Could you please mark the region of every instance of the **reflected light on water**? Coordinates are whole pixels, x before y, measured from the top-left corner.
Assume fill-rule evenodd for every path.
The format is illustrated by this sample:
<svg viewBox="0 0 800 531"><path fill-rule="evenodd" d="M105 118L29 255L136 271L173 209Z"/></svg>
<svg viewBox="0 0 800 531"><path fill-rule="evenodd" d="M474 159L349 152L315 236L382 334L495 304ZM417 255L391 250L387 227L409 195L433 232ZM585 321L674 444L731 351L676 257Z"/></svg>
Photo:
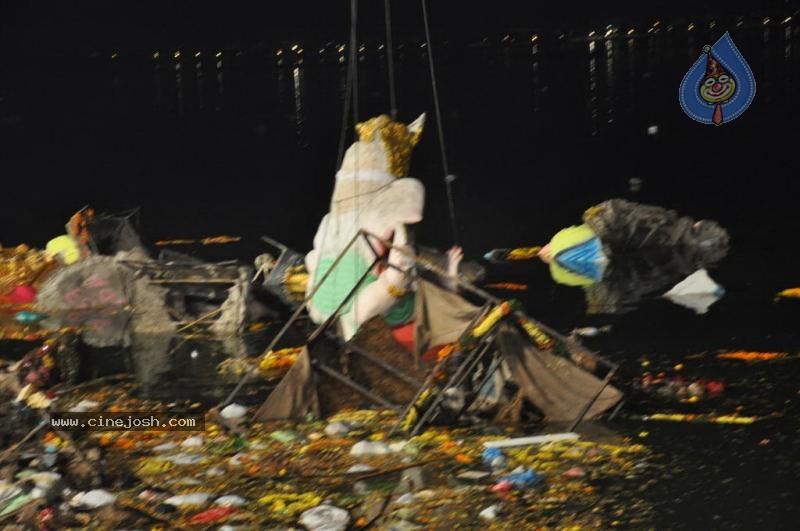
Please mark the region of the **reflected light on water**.
<svg viewBox="0 0 800 531"><path fill-rule="evenodd" d="M184 98L183 79L182 75L180 71L180 64L176 64L176 71L175 75L176 89L177 107L179 113L183 113L184 109Z"/></svg>
<svg viewBox="0 0 800 531"><path fill-rule="evenodd" d="M204 86L204 74L202 61L199 58L200 52L197 52L196 56L198 59L195 64L195 72L197 92L198 105L200 108L204 108L204 93L205 95Z"/></svg>
<svg viewBox="0 0 800 531"><path fill-rule="evenodd" d="M597 76L596 59L594 55L591 55L589 61L589 95L588 99L590 115L590 122L591 135L595 136L599 133L597 120L599 112L598 107L597 84Z"/></svg>
<svg viewBox="0 0 800 531"><path fill-rule="evenodd" d="M540 66L538 55L539 50L538 41L538 35L533 35L531 39L532 45L531 51L532 55L532 110L535 112L539 112L540 108L541 91Z"/></svg>
<svg viewBox="0 0 800 531"><path fill-rule="evenodd" d="M784 39L785 43L784 50L784 56L787 61L791 60L792 50L792 28L790 24L791 17L786 17L788 18L783 21L786 25L784 31Z"/></svg>
<svg viewBox="0 0 800 531"><path fill-rule="evenodd" d="M615 45L613 40L608 40L605 42L606 56L606 82L608 93L607 97L608 101L608 123L613 123L614 119L614 95L615 75L614 70L615 66L614 55L614 49Z"/></svg>
<svg viewBox="0 0 800 531"><path fill-rule="evenodd" d="M217 60L216 63L216 75L217 97L215 103L215 110L219 111L221 107L223 92L223 67L222 52L218 52L216 55Z"/></svg>
<svg viewBox="0 0 800 531"><path fill-rule="evenodd" d="M302 86L303 78L302 80L303 75L300 67L295 67L292 74L293 80L294 94L295 124L298 143L302 141L303 121L302 92L303 88Z"/></svg>

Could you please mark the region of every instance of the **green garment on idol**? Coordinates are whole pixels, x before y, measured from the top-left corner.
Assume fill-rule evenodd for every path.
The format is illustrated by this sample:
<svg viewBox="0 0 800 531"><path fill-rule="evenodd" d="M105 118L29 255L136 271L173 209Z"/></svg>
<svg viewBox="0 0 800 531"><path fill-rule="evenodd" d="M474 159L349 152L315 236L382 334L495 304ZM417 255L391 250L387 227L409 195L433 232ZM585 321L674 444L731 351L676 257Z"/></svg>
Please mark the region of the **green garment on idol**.
<svg viewBox="0 0 800 531"><path fill-rule="evenodd" d="M311 299L321 313L327 316L332 315L350 292L370 265L357 251L350 251L344 255L337 266ZM397 303L383 316L389 326L394 326L405 323L412 317L414 309L414 295L412 291L398 299ZM331 267L335 261L335 257L322 257L319 264L315 275L316 279L321 279ZM368 285L377 280L376 275L370 274L361 285L356 296L362 292ZM342 313L349 311L353 307L355 296L343 307Z"/></svg>

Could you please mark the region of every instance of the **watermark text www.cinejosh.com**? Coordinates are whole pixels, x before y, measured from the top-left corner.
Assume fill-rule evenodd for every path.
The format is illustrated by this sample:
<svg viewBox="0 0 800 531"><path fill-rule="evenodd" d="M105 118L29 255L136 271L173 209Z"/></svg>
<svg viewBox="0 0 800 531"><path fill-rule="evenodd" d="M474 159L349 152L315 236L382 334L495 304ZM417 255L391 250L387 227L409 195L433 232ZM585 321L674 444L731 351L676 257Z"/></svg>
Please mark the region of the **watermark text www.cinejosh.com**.
<svg viewBox="0 0 800 531"><path fill-rule="evenodd" d="M124 430L143 431L205 431L205 418L203 413L195 412L76 412L52 412L50 418L51 428L55 430L72 431L120 431Z"/></svg>

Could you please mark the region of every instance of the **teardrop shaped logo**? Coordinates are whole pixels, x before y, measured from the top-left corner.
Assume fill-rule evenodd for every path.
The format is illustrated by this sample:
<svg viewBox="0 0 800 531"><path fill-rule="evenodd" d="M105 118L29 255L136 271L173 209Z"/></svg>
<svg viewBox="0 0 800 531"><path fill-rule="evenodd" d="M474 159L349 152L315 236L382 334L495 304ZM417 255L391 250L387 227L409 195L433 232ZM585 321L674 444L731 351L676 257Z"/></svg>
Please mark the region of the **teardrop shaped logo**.
<svg viewBox="0 0 800 531"><path fill-rule="evenodd" d="M727 32L713 45L703 47L703 53L692 66L682 80L679 90L679 100L682 108L689 117L701 123L719 125L726 123L740 116L750 105L755 95L756 85L752 71Z"/></svg>

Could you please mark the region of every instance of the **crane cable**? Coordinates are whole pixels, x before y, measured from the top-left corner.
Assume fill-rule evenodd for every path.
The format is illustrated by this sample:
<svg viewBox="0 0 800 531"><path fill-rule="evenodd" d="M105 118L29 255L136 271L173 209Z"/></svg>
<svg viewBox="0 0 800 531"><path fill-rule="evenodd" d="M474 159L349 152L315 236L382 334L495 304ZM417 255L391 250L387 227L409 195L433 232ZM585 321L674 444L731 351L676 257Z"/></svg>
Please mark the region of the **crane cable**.
<svg viewBox="0 0 800 531"><path fill-rule="evenodd" d="M453 240L453 244L457 246L457 225L453 195L452 184L455 180L455 175L450 174L446 151L440 104L439 101L438 86L435 72L432 42L430 31L427 4L426 0L421 0L428 58L434 104L443 169L447 195L448 206Z"/></svg>
<svg viewBox="0 0 800 531"><path fill-rule="evenodd" d="M392 36L391 4L390 0L384 0L386 38L387 64L389 87L390 112L392 120L396 121L398 112L396 92L396 82L394 64L394 53Z"/></svg>

